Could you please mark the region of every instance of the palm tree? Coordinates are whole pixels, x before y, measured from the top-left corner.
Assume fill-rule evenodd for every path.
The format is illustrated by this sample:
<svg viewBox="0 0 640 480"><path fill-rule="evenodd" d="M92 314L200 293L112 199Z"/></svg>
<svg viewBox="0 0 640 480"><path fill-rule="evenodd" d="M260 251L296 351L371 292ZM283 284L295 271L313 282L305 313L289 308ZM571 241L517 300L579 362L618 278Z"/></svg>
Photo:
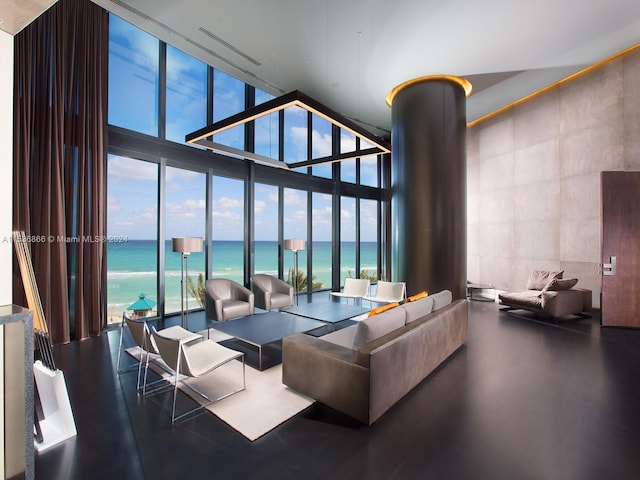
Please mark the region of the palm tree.
<svg viewBox="0 0 640 480"><path fill-rule="evenodd" d="M369 279L371 283L373 283L377 282L377 275L375 272L369 273L369 271L365 269L364 269L360 271L360 274L358 278L363 279ZM348 270L348 276L351 278L355 278L352 274L352 270Z"/></svg>
<svg viewBox="0 0 640 480"><path fill-rule="evenodd" d="M205 290L204 286L203 273L198 274L197 287L194 283L191 277L187 277L187 293L197 300L200 306L200 307L204 307L205 301Z"/></svg>
<svg viewBox="0 0 640 480"><path fill-rule="evenodd" d="M299 271L296 278L296 276L293 268L289 268L288 271L286 282L296 288L297 284L297 291L306 291L307 287L308 279L304 272ZM317 278L314 276L312 276L312 289L315 290L321 289L323 286L322 282L313 282Z"/></svg>

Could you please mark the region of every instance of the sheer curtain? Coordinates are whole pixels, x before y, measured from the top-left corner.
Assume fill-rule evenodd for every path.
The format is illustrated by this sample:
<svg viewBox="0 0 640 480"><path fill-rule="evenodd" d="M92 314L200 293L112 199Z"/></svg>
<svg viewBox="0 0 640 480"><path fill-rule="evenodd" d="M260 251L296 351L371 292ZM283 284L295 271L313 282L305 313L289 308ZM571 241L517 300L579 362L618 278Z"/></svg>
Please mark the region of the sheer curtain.
<svg viewBox="0 0 640 480"><path fill-rule="evenodd" d="M14 104L14 229L25 231L30 241L33 266L52 343L57 344L100 334L104 325L106 204L106 161L105 142L108 65L108 16L106 11L87 0L61 0L15 37ZM21 280L13 281L15 303L25 305Z"/></svg>

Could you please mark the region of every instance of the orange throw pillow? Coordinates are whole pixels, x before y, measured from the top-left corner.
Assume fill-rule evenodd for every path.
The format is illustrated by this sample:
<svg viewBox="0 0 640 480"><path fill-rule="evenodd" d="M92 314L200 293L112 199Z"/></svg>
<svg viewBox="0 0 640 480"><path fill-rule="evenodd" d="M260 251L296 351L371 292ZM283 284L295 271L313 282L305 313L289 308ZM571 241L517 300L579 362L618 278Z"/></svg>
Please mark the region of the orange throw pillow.
<svg viewBox="0 0 640 480"><path fill-rule="evenodd" d="M381 306L371 310L369 313L368 317L372 317L373 316L381 313L385 311L396 307L399 306L399 302L394 302L389 304Z"/></svg>
<svg viewBox="0 0 640 480"><path fill-rule="evenodd" d="M419 293L408 297L406 301L409 302L416 301L420 299L424 298L428 296L428 292L424 291L423 291Z"/></svg>

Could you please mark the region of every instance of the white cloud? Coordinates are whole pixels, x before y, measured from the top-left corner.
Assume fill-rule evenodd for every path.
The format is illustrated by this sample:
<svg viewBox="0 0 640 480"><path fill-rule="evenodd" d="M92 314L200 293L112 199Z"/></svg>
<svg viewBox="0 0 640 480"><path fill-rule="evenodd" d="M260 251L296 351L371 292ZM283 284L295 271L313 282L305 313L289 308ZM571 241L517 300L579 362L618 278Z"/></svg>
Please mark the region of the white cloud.
<svg viewBox="0 0 640 480"><path fill-rule="evenodd" d="M257 214L264 212L266 208L267 204L265 201L261 200L256 200L254 203L254 212Z"/></svg>
<svg viewBox="0 0 640 480"><path fill-rule="evenodd" d="M213 205L214 215L216 210L222 209L222 210L238 208L243 208L244 204L242 200L229 198L229 197L224 196L214 200Z"/></svg>
<svg viewBox="0 0 640 480"><path fill-rule="evenodd" d="M110 156L108 160L108 175L111 181L115 177L120 177L127 180L138 180L157 181L158 175L158 165L154 163L118 156Z"/></svg>

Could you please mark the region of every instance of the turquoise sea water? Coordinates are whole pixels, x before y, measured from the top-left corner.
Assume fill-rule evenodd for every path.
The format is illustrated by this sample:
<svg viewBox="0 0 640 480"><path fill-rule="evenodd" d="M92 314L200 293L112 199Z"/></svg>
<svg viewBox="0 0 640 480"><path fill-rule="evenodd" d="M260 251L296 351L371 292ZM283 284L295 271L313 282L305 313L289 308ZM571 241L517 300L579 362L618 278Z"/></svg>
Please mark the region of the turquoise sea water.
<svg viewBox="0 0 640 480"><path fill-rule="evenodd" d="M147 298L157 302L157 242L145 240L130 240L126 243L108 243L107 272L107 298L109 318L119 316L129 306L136 301L140 293L147 293ZM212 245L213 267L212 278L227 278L243 283L243 242L235 241L214 241ZM180 311L181 254L171 251L171 241L165 241L165 312ZM313 242L313 268L314 282L321 282L324 288L331 288L331 242ZM277 276L278 268L278 242L259 241L254 243L255 265L255 273L266 273ZM355 242L343 242L341 261L341 284L346 276L355 276ZM376 244L372 242L362 242L361 261L362 268L372 273L376 270L377 261ZM200 272L204 274L205 260L204 252L190 254L188 261L189 276L196 280ZM294 254L289 251L283 251L285 279L288 268L294 268ZM299 271L305 272L307 263L307 250L298 253ZM189 298L189 308L198 306L197 300Z"/></svg>

